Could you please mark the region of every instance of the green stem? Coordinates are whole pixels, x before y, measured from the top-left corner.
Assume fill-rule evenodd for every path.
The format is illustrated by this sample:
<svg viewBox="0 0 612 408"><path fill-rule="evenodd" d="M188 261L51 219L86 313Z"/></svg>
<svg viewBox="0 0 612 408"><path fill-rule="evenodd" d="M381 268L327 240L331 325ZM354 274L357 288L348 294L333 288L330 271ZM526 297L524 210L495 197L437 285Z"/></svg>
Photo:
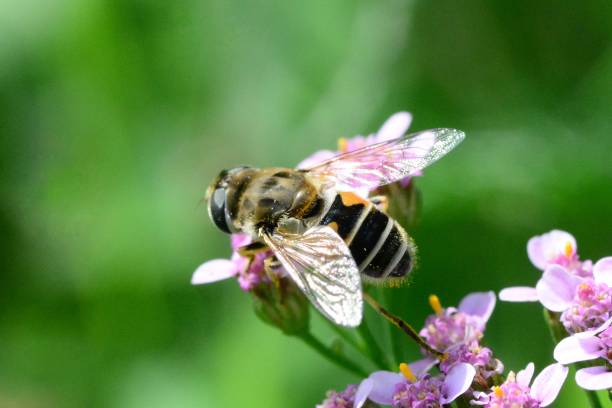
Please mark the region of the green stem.
<svg viewBox="0 0 612 408"><path fill-rule="evenodd" d="M559 313L552 312L546 309L543 309L544 313L544 317L546 321L549 328L550 334L555 344L559 343L562 340L567 337L567 333L559 319Z"/></svg>
<svg viewBox="0 0 612 408"><path fill-rule="evenodd" d="M405 342L402 336L400 331L394 330L392 325L386 325L391 344L392 355L394 359L393 363L396 365L404 361L404 354ZM390 292L383 290L381 295L384 302L388 307L391 304L390 297Z"/></svg>
<svg viewBox="0 0 612 408"><path fill-rule="evenodd" d="M335 324L326 318L325 321L329 324L331 329L358 352L362 355L369 359L376 365L378 365L376 360L375 362L368 350L366 345L362 338L357 339L343 328Z"/></svg>
<svg viewBox="0 0 612 408"><path fill-rule="evenodd" d="M591 407L594 408L602 408L602 406L598 397L597 392L593 391L584 390L586 394L589 401Z"/></svg>
<svg viewBox="0 0 612 408"><path fill-rule="evenodd" d="M469 403L469 399L466 399L466 398L462 396L458 398L453 402L456 404L457 408L470 408L471 406Z"/></svg>
<svg viewBox="0 0 612 408"><path fill-rule="evenodd" d="M372 361L376 364L379 369L388 369L395 370L395 367L393 367L386 357L384 352L378 344L371 331L367 323L365 317L361 323L357 330L363 340L366 347L366 350L370 357Z"/></svg>
<svg viewBox="0 0 612 408"><path fill-rule="evenodd" d="M329 348L309 332L303 332L297 336L304 341L308 345L331 362L341 367L362 378L369 376L364 370L345 357L335 352Z"/></svg>

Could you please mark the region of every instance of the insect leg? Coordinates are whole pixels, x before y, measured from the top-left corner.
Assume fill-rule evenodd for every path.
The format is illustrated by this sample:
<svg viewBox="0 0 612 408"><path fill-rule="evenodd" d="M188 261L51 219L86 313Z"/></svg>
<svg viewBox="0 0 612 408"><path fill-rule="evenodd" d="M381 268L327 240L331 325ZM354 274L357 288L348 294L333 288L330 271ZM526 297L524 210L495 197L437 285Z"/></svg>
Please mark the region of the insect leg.
<svg viewBox="0 0 612 408"><path fill-rule="evenodd" d="M246 264L245 272L248 272L251 266L255 259L255 256L260 253L268 250L268 247L264 243L258 242L254 242L247 245L238 248L237 251L239 255L248 259L247 266Z"/></svg>
<svg viewBox="0 0 612 408"><path fill-rule="evenodd" d="M446 353L441 352L433 348L423 340L412 326L407 323L400 318L392 314L381 306L381 305L368 294L364 292L363 297L370 305L375 310L379 313L392 324L400 329L422 347L442 361L448 357Z"/></svg>
<svg viewBox="0 0 612 408"><path fill-rule="evenodd" d="M277 269L282 266L280 262L275 256L270 256L264 260L264 270L269 279L278 286L280 282L280 278Z"/></svg>
<svg viewBox="0 0 612 408"><path fill-rule="evenodd" d="M259 253L267 251L269 249L268 246L261 242L253 242L249 244L241 247L237 251L241 256L249 258L254 256Z"/></svg>

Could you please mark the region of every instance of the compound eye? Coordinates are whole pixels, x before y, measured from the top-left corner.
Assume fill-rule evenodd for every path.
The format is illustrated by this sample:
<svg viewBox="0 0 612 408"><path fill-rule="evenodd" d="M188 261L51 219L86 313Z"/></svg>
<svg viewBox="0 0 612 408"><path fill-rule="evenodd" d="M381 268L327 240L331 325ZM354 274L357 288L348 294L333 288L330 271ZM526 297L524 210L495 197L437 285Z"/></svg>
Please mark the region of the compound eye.
<svg viewBox="0 0 612 408"><path fill-rule="evenodd" d="M229 234L232 233L231 232L227 224L225 211L226 205L226 193L224 188L217 188L210 197L209 202L209 215L212 220L219 229Z"/></svg>

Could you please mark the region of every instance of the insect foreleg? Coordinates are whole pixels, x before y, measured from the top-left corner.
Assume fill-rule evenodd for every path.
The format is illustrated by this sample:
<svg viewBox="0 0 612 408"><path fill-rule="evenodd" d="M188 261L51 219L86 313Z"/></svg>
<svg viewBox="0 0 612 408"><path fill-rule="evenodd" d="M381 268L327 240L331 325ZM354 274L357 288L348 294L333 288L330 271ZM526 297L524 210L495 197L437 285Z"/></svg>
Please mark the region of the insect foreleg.
<svg viewBox="0 0 612 408"><path fill-rule="evenodd" d="M239 255L244 257L249 258L253 257L259 253L269 250L268 246L261 242L254 242L247 245L238 248L237 253L238 251Z"/></svg>

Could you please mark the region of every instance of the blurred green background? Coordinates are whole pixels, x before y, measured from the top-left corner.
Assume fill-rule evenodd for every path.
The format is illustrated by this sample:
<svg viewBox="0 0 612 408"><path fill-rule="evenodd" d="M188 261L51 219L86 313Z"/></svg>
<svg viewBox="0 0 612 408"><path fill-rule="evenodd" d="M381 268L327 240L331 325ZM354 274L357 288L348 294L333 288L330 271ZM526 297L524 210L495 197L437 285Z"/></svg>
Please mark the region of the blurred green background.
<svg viewBox="0 0 612 408"><path fill-rule="evenodd" d="M251 301L233 280L197 288L189 284L193 270L206 259L229 256L228 238L213 227L201 202L206 186L221 168L242 164L292 166L317 149L335 147L337 137L375 131L390 114L405 109L414 113L413 131L433 127L455 127L467 131L466 142L417 181L424 197L421 225L411 231L420 247L421 265L410 289L393 294L409 306L395 311L418 327L428 313L427 294L437 293L445 305L456 304L467 292L534 283L539 276L526 257L527 238L558 227L573 232L583 259L612 255L612 3L608 0L574 2L534 1L344 1L330 2L192 1L4 0L0 2L0 207L1 272L0 299L0 407L312 407L327 391L359 380L328 363L299 342L260 322L251 311ZM499 304L490 322L485 338L508 368L517 370L534 360L538 371L552 361L552 347L537 304ZM587 402L570 377L556 407L582 407ZM407 342L408 355L417 356L417 346Z"/></svg>

